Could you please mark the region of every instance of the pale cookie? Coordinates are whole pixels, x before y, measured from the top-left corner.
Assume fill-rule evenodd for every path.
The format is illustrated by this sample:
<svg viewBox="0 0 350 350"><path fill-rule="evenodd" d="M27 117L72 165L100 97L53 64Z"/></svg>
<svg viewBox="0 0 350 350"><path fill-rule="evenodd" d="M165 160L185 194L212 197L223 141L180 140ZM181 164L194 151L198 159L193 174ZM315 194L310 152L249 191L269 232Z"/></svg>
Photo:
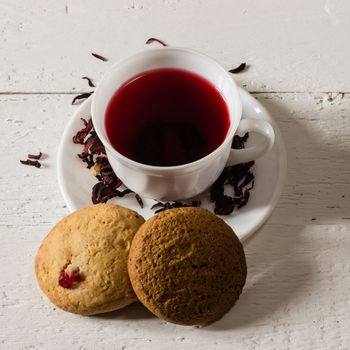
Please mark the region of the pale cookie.
<svg viewBox="0 0 350 350"><path fill-rule="evenodd" d="M127 270L127 262L131 241L139 227L144 223L144 219L134 211L120 206L109 204L99 204L78 210L61 220L49 233L43 241L40 247L35 260L35 270L38 282L42 290L55 305L66 311L84 315L89 315L107 312L119 309L135 301L136 297L131 286Z"/></svg>
<svg viewBox="0 0 350 350"><path fill-rule="evenodd" d="M153 217L144 223L135 235L130 250L128 265L129 274L132 285L139 300L155 315L170 322L186 325L206 324L218 319L232 307L241 294L246 278L247 270L244 251L241 243L231 228L220 218L204 209L191 207L174 209L163 212Z"/></svg>

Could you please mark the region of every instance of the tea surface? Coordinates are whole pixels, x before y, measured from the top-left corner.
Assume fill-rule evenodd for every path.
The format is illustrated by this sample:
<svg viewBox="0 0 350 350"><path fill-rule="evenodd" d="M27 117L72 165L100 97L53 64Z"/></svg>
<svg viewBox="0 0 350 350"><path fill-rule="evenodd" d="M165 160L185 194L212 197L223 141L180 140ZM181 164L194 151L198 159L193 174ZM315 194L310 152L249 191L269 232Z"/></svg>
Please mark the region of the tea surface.
<svg viewBox="0 0 350 350"><path fill-rule="evenodd" d="M179 69L165 68L145 72L136 76L125 83L118 89L112 97L107 107L105 121L107 136L112 145L118 152L132 160L145 164L157 166L174 166L193 162L207 155L216 149L224 140L230 125L229 112L224 98L214 85L204 78L191 72Z"/></svg>

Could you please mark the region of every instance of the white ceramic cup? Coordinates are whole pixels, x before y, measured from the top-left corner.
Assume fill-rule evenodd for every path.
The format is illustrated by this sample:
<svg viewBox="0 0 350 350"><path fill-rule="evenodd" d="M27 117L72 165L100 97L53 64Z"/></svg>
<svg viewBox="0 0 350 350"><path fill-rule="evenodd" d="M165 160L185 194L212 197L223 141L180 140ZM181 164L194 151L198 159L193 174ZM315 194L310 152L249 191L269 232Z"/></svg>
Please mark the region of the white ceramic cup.
<svg viewBox="0 0 350 350"><path fill-rule="evenodd" d="M273 146L275 135L272 126L266 121L255 119L241 119L242 111L242 106L238 88L229 73L210 57L189 49L172 47L149 49L138 53L114 65L97 86L93 96L91 110L94 127L106 150L109 162L117 175L127 187L144 197L166 201L192 198L209 188L219 176L225 166L254 160L262 156ZM142 164L127 158L114 149L107 137L105 127L105 114L108 103L116 91L128 80L146 71L161 68L178 68L193 72L209 80L222 94L228 107L230 118L230 127L222 144L212 152L199 160L184 165L161 167ZM241 150L232 150L231 146L234 134L242 134L246 132L257 132L265 137L264 142L255 146Z"/></svg>

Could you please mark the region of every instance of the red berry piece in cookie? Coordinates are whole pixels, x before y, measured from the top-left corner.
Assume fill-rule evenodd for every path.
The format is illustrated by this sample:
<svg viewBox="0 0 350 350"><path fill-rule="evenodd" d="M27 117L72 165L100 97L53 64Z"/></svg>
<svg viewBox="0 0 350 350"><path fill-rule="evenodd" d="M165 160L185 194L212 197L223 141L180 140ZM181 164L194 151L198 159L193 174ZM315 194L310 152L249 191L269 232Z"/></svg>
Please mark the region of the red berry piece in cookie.
<svg viewBox="0 0 350 350"><path fill-rule="evenodd" d="M75 269L71 272L70 273L65 270L61 271L59 276L59 280L58 281L60 286L61 286L64 288L70 289L75 287L77 284L78 283L82 281L82 276L81 276L79 268Z"/></svg>

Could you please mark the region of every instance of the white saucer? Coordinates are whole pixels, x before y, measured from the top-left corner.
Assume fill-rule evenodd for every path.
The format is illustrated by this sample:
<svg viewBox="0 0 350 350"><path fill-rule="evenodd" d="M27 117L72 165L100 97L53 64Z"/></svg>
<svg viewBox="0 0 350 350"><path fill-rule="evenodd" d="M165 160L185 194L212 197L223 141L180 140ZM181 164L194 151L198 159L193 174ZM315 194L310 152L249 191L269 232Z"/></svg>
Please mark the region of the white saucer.
<svg viewBox="0 0 350 350"><path fill-rule="evenodd" d="M253 233L267 220L275 206L281 193L286 173L286 152L280 131L267 111L254 97L244 90L240 89L243 107L243 117L263 119L273 124L276 135L276 141L272 150L265 156L257 160L252 170L255 176L255 185L250 194L250 199L246 206L227 216L221 216L234 230L241 240L246 238ZM67 124L60 143L58 153L58 178L59 186L65 201L70 211L93 204L91 200L91 190L97 180L76 155L82 151L82 145L73 144L72 138L83 126L81 118L89 119L90 115L91 97L78 108ZM150 208L156 201L149 199L143 199L145 205L142 210L134 197L135 196L131 194L122 198L113 198L108 202L119 204L130 208L138 212L146 219L155 213ZM213 211L213 205L209 200L208 193L199 198L202 202L202 206ZM248 143L259 142L259 135L250 135Z"/></svg>

